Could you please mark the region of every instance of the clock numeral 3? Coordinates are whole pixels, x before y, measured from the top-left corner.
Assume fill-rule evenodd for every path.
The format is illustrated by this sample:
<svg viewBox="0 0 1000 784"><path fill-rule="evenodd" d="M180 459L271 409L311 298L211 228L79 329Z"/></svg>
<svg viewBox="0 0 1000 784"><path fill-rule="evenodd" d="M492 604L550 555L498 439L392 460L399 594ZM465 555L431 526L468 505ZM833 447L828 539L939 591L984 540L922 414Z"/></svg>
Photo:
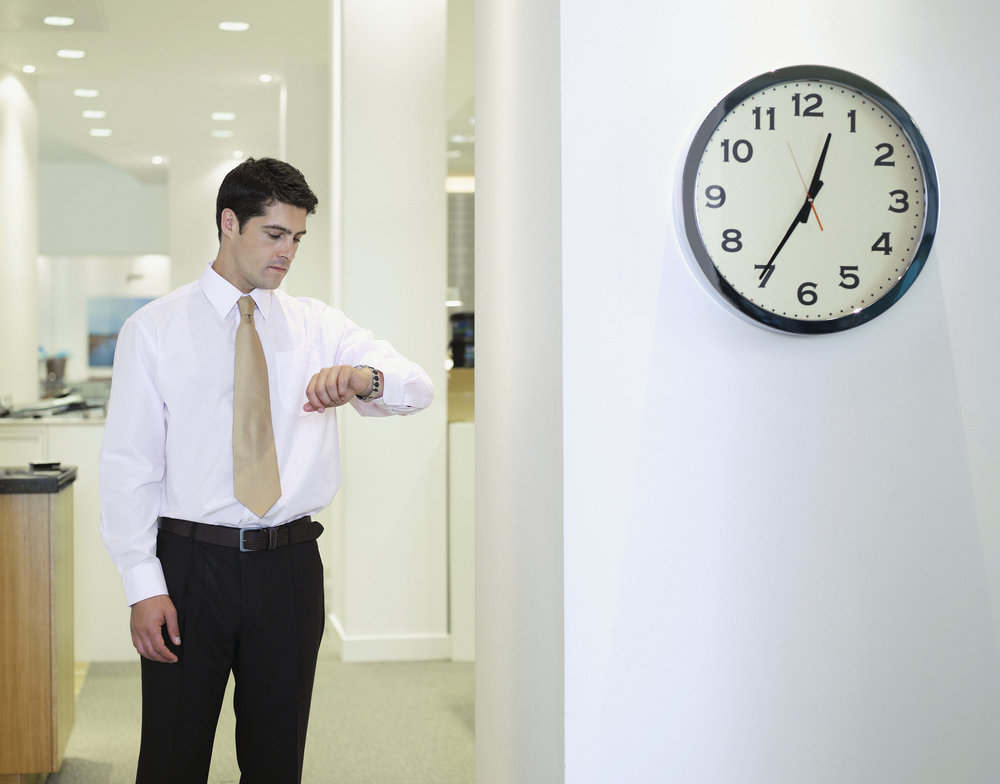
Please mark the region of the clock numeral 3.
<svg viewBox="0 0 1000 784"><path fill-rule="evenodd" d="M889 206L889 211L897 213L902 213L908 211L909 207L908 198L909 195L907 191L901 189L890 191L890 196L894 197L895 203Z"/></svg>

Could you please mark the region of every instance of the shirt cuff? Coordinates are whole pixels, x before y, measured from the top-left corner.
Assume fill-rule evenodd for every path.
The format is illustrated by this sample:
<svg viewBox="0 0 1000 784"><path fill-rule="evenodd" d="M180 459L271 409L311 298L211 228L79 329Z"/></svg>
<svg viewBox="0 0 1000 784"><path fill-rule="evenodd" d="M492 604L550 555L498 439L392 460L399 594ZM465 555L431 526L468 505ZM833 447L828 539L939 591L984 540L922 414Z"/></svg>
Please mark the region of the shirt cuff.
<svg viewBox="0 0 1000 784"><path fill-rule="evenodd" d="M161 564L157 558L140 563L122 574L122 578L127 602L129 606L148 598L159 595L169 595Z"/></svg>

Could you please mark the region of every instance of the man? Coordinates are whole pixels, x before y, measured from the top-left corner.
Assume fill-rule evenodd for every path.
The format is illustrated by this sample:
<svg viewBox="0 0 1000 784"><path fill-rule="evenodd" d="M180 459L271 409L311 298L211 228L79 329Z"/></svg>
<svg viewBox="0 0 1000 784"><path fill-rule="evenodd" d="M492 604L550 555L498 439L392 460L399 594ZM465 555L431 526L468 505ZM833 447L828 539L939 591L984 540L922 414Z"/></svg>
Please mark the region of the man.
<svg viewBox="0 0 1000 784"><path fill-rule="evenodd" d="M293 298L279 290L318 201L300 172L283 161L250 158L225 176L217 197L218 256L198 280L148 304L125 322L118 340L100 464L101 530L105 545L121 574L131 612L131 635L142 662L142 735L136 784L193 784L207 780L216 725L230 671L235 679L236 744L243 784L299 783L315 665L324 626L323 575L316 540L323 528L309 517L328 505L340 483L336 407L349 403L362 415L410 414L429 406L434 393L427 373L337 311L311 298Z"/></svg>

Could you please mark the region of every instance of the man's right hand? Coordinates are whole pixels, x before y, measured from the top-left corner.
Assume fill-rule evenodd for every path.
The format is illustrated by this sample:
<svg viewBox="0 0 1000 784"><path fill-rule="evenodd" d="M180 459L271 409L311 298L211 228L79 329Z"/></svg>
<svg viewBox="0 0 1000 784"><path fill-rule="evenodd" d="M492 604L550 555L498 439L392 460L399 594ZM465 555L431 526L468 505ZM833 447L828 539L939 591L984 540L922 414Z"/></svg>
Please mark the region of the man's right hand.
<svg viewBox="0 0 1000 784"><path fill-rule="evenodd" d="M170 663L178 661L178 657L168 648L163 639L162 629L165 624L167 632L174 645L179 646L181 642L176 609L168 595L157 595L135 603L131 607L131 633L133 644L140 655L152 661Z"/></svg>

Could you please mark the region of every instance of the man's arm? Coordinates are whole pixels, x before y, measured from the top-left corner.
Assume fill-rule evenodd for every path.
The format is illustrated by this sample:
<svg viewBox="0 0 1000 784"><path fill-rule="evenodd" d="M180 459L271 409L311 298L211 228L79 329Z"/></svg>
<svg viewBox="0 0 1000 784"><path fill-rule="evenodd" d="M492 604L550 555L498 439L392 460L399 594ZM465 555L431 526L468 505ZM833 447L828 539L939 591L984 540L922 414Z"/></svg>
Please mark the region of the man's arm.
<svg viewBox="0 0 1000 784"><path fill-rule="evenodd" d="M179 638L176 611L168 596L162 569L156 555L156 525L163 477L165 428L162 400L156 391L144 358L153 352L150 337L131 320L121 330L116 350L112 387L102 444L99 468L101 515L100 528L105 547L122 576L127 601L132 607L131 629L133 642L140 654L155 661L177 661L163 641L161 627L166 624L171 638Z"/></svg>

